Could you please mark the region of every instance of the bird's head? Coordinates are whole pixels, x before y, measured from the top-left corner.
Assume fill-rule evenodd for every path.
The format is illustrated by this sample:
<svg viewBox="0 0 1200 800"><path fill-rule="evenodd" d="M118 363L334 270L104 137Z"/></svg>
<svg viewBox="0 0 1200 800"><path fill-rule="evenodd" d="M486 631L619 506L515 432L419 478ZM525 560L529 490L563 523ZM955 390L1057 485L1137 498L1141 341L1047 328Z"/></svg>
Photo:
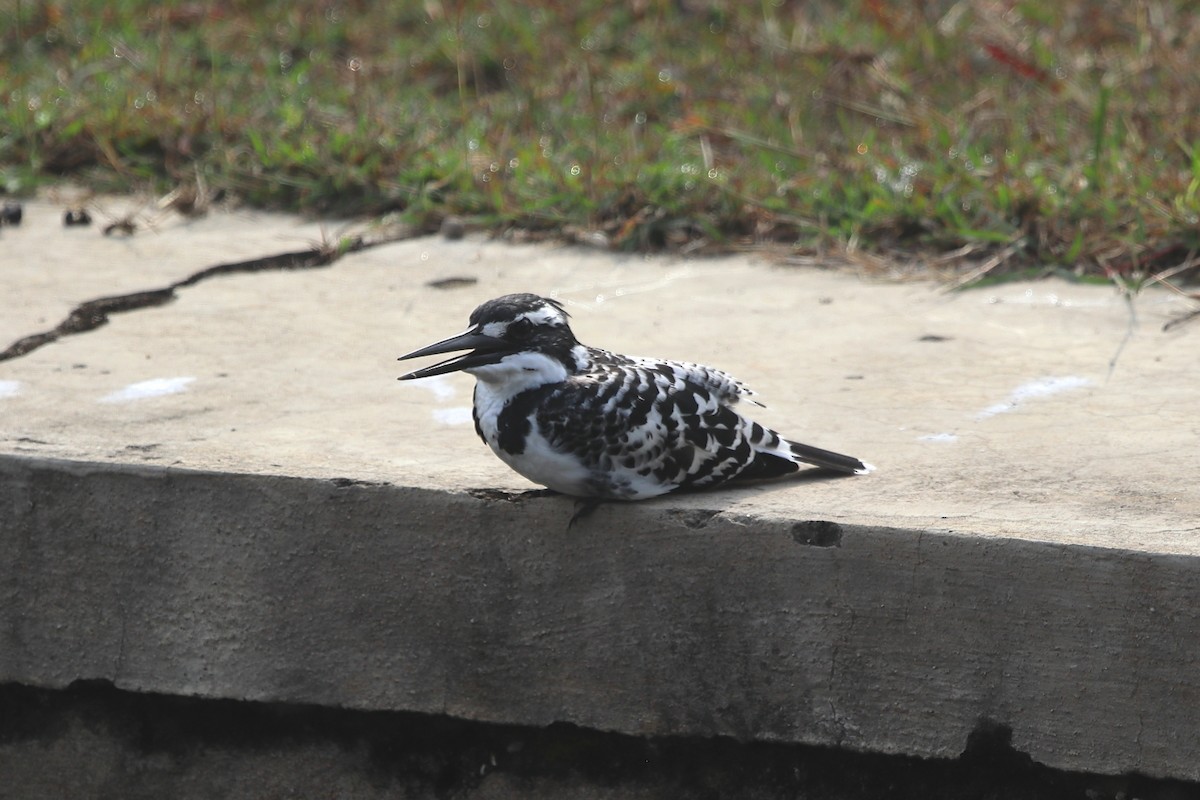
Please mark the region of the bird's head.
<svg viewBox="0 0 1200 800"><path fill-rule="evenodd" d="M568 324L568 314L559 302L532 294L525 293L506 295L486 302L475 309L469 317L469 327L463 332L403 355L398 361L465 350L471 351L400 376L401 381L460 371L465 371L481 379L500 379L511 373L569 369L573 366L571 351L578 344Z"/></svg>

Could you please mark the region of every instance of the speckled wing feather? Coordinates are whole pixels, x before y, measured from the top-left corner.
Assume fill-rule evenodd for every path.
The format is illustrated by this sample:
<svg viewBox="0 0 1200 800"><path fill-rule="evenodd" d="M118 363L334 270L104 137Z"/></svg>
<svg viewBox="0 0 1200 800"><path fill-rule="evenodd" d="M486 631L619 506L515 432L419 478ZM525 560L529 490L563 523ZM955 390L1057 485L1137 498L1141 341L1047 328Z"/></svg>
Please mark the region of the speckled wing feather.
<svg viewBox="0 0 1200 800"><path fill-rule="evenodd" d="M592 471L595 491L602 496L625 498L645 497L685 489L717 485L750 471L755 478L773 477L799 468L789 456L770 452L779 449L784 441L775 433L738 415L731 406L750 391L724 372L693 364L626 357L593 349L589 370L553 387L549 386L529 405L541 433L555 449L572 454Z"/></svg>
<svg viewBox="0 0 1200 800"><path fill-rule="evenodd" d="M588 347L586 351L588 363L584 373L602 382L615 378L628 378L634 375L640 380L650 373L665 375L669 372L674 377L689 381L716 394L723 402L734 403L741 399L746 399L761 407L762 403L748 398L757 394L740 381L720 370L694 363L621 355L597 348Z"/></svg>

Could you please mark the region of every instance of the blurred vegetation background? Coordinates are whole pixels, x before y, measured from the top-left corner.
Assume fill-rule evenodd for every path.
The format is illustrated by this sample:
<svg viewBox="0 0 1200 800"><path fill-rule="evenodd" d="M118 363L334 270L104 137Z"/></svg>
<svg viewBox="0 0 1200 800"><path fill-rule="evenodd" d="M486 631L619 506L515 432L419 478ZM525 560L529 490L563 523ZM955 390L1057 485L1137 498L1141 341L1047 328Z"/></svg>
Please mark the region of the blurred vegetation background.
<svg viewBox="0 0 1200 800"><path fill-rule="evenodd" d="M1197 2L973 0L958 2L656 0L488 3L444 1L373 3L350 0L147 2L141 0L1 1L0 10L0 191L16 196L64 178L99 191L167 192L185 185L260 206L337 216L399 214L428 229L449 214L519 237L586 237L617 249L692 252L767 247L795 261L836 255L937 270L1022 274L1052 269L1083 277L1132 281L1195 274L1200 225L1200 84L1193 65L1200 46Z"/></svg>

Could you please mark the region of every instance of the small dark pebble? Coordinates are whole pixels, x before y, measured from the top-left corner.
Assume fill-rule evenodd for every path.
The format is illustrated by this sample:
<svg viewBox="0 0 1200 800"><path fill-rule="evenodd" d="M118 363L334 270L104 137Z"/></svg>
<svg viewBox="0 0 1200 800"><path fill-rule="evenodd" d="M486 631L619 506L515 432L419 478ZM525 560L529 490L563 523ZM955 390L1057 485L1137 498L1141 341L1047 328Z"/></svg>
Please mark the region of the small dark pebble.
<svg viewBox="0 0 1200 800"><path fill-rule="evenodd" d="M918 341L925 342L942 342L951 340L953 338L951 337L933 334L927 334L919 337Z"/></svg>
<svg viewBox="0 0 1200 800"><path fill-rule="evenodd" d="M21 203L14 201L5 201L2 208L0 208L0 219L5 225L17 226L21 224L23 216L23 207Z"/></svg>
<svg viewBox="0 0 1200 800"><path fill-rule="evenodd" d="M479 279L472 277L448 277L427 282L427 286L437 289L452 289L475 285Z"/></svg>
<svg viewBox="0 0 1200 800"><path fill-rule="evenodd" d="M137 225L131 219L120 219L104 227L103 233L106 237L115 234L127 236L132 236L137 230Z"/></svg>
<svg viewBox="0 0 1200 800"><path fill-rule="evenodd" d="M440 228L440 232L447 240L455 240L462 239L465 234L465 223L461 218L454 216L446 216L442 221Z"/></svg>
<svg viewBox="0 0 1200 800"><path fill-rule="evenodd" d="M63 223L66 227L91 225L92 219L85 208L67 210L64 215Z"/></svg>

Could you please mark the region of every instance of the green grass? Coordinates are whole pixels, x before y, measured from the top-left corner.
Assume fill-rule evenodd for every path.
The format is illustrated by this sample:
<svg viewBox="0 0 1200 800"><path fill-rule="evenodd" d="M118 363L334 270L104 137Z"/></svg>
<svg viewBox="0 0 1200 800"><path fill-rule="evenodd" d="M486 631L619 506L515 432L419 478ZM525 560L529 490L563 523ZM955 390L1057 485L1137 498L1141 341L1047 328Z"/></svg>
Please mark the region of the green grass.
<svg viewBox="0 0 1200 800"><path fill-rule="evenodd" d="M1083 275L1144 275L1181 265L1200 247L1200 93L1193 63L1200 44L1196 2L930 2L924 3L665 0L550 2L180 2L0 0L0 190L19 195L64 176L102 190L163 191L202 179L253 205L341 215L399 212L427 225L450 213L468 216L489 227L559 235L601 230L615 248L695 250L758 246L802 253L863 252L909 259L959 252L940 264L1006 254L993 274L1043 267Z"/></svg>

